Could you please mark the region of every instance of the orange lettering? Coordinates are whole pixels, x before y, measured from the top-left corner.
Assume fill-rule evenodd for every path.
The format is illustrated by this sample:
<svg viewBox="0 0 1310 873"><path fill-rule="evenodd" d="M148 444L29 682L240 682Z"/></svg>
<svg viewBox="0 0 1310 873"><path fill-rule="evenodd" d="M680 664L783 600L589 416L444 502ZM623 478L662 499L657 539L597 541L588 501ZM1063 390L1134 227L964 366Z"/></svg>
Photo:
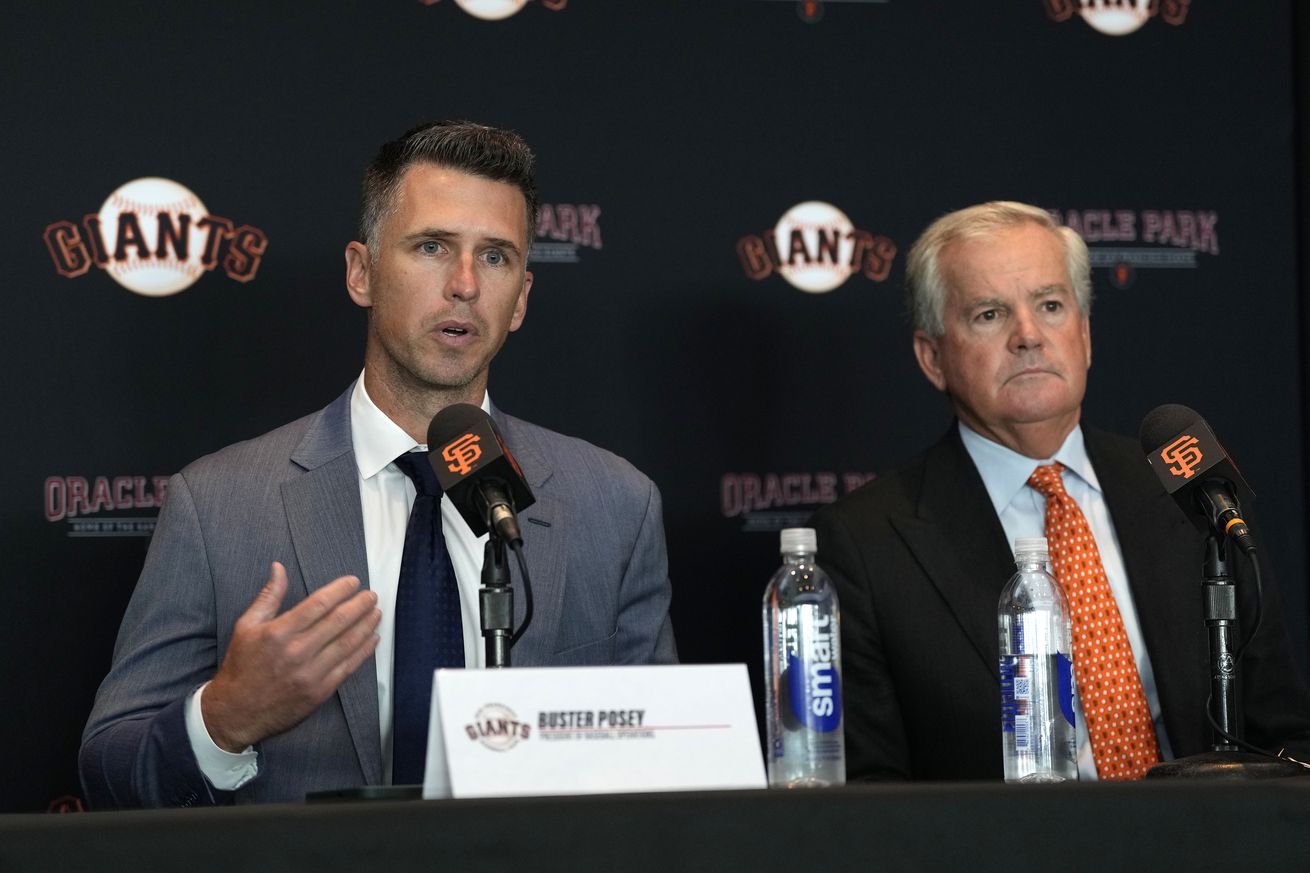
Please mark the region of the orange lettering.
<svg viewBox="0 0 1310 873"><path fill-rule="evenodd" d="M480 438L477 434L467 433L446 446L442 452L442 457L449 462L448 469L461 475L466 475L473 469L473 465L481 456L482 452L479 445Z"/></svg>
<svg viewBox="0 0 1310 873"><path fill-rule="evenodd" d="M1203 460L1203 454L1197 446L1199 440L1189 435L1183 435L1171 443L1162 450L1160 456L1167 463L1174 465L1168 468L1173 475L1189 478L1194 475L1196 466Z"/></svg>

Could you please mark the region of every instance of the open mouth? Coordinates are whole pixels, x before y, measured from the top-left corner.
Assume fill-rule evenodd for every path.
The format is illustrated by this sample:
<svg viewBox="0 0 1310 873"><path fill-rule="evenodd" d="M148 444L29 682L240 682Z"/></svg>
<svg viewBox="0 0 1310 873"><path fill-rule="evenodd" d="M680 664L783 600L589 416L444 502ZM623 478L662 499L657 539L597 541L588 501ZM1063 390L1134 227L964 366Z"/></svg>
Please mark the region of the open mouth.
<svg viewBox="0 0 1310 873"><path fill-rule="evenodd" d="M443 327L441 332L445 335L453 337L463 336L469 332L464 328L453 326Z"/></svg>

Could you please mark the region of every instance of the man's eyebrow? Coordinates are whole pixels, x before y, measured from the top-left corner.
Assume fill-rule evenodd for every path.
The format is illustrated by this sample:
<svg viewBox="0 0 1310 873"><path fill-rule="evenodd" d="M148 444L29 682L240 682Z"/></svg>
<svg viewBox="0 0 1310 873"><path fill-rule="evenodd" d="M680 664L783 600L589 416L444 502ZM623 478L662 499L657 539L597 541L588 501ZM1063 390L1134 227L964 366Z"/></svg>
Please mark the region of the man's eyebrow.
<svg viewBox="0 0 1310 873"><path fill-rule="evenodd" d="M986 297L984 298L976 298L965 302L963 308L967 311L971 311L982 308L1004 308L1009 305L1002 298L992 297Z"/></svg>
<svg viewBox="0 0 1310 873"><path fill-rule="evenodd" d="M509 240L493 237L483 238L483 242L497 247L506 248L510 250L517 255L521 255L520 246Z"/></svg>
<svg viewBox="0 0 1310 873"><path fill-rule="evenodd" d="M1058 283L1053 283L1038 288L1029 293L1030 298L1035 299L1047 297L1058 294L1069 293L1065 285Z"/></svg>
<svg viewBox="0 0 1310 873"><path fill-rule="evenodd" d="M406 241L422 239L446 239L458 236L458 234L452 231L443 230L438 228L422 228L406 235L402 238Z"/></svg>

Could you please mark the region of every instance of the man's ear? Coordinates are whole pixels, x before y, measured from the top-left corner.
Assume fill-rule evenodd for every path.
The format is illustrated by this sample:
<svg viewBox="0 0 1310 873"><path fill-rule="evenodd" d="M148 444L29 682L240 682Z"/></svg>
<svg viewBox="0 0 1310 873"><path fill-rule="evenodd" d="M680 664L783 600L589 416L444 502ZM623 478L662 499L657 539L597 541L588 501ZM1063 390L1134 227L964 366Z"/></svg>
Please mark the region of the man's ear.
<svg viewBox="0 0 1310 873"><path fill-rule="evenodd" d="M913 339L913 343L916 359L922 371L931 384L940 391L946 391L946 380L942 369L941 358L940 338L933 337L921 330L916 330Z"/></svg>
<svg viewBox="0 0 1310 873"><path fill-rule="evenodd" d="M528 298L533 282L533 274L525 271L523 284L517 300L515 306L509 328L510 332L518 330L522 323L526 313Z"/></svg>
<svg viewBox="0 0 1310 873"><path fill-rule="evenodd" d="M345 280L349 295L354 302L361 307L368 308L372 307L371 290L370 255L365 244L352 240L347 246L344 253L346 268Z"/></svg>

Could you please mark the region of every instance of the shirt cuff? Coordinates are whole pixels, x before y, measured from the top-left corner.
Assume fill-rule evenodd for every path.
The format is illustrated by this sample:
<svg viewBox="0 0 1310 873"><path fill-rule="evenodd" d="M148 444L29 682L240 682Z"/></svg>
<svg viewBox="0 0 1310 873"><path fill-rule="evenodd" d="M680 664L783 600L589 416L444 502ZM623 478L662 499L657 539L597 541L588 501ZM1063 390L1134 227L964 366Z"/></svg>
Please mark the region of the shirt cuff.
<svg viewBox="0 0 1310 873"><path fill-rule="evenodd" d="M205 683L192 692L187 703L185 721L189 741L200 770L215 789L226 791L233 791L243 786L258 774L258 753L250 746L238 753L231 753L217 746L213 741L204 723L201 706L202 694L209 683Z"/></svg>

